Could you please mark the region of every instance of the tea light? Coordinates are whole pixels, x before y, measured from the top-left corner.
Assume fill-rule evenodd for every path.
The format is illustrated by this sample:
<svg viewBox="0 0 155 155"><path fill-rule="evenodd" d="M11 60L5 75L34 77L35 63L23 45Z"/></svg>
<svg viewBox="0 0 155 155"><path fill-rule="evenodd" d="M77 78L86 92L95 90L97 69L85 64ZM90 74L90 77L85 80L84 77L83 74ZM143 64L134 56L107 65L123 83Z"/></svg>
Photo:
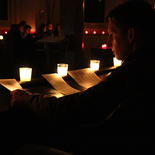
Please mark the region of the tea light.
<svg viewBox="0 0 155 155"><path fill-rule="evenodd" d="M62 76L66 76L68 71L68 64L59 63L61 64L57 64L57 71L58 75Z"/></svg>
<svg viewBox="0 0 155 155"><path fill-rule="evenodd" d="M114 57L113 60L114 66L120 66L122 63L122 61L117 59L117 58Z"/></svg>
<svg viewBox="0 0 155 155"><path fill-rule="evenodd" d="M90 69L96 71L94 70L99 70L100 62L100 60L90 60Z"/></svg>
<svg viewBox="0 0 155 155"><path fill-rule="evenodd" d="M24 67L20 68L19 67L20 76L20 80L21 82L26 81L31 81L32 72L32 68Z"/></svg>
<svg viewBox="0 0 155 155"><path fill-rule="evenodd" d="M0 35L0 40L3 40L3 35Z"/></svg>
<svg viewBox="0 0 155 155"><path fill-rule="evenodd" d="M96 31L93 31L93 34L96 34Z"/></svg>
<svg viewBox="0 0 155 155"><path fill-rule="evenodd" d="M102 45L101 46L102 49L107 49L107 44L104 44Z"/></svg>

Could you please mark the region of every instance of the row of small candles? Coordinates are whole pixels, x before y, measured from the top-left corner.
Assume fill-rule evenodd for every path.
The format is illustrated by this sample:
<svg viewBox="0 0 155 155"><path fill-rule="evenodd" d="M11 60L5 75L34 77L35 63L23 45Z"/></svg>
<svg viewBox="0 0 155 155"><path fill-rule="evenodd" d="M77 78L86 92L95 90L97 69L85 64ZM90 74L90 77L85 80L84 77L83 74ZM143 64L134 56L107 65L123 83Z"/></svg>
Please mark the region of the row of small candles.
<svg viewBox="0 0 155 155"><path fill-rule="evenodd" d="M23 67L19 68L19 70L20 82L29 81L31 81L32 73L32 68L28 67ZM59 63L61 64L57 64L57 74L61 76L66 76L68 71L68 64L67 64Z"/></svg>
<svg viewBox="0 0 155 155"><path fill-rule="evenodd" d="M98 34L105 34L105 31L99 32L95 31L95 30L92 32L91 32L87 30L83 32L85 33L83 34L95 34L93 35Z"/></svg>
<svg viewBox="0 0 155 155"><path fill-rule="evenodd" d="M20 81L22 82L27 81L31 81L32 72L32 68L26 67L21 67L23 68L19 68L20 77ZM60 63L58 64L57 65L57 74L61 76L66 76L68 71L68 64ZM90 69L94 71L95 71L99 70L100 64L100 60L90 60ZM119 60L114 57L114 59L113 57L114 66L118 66L121 65L121 61Z"/></svg>

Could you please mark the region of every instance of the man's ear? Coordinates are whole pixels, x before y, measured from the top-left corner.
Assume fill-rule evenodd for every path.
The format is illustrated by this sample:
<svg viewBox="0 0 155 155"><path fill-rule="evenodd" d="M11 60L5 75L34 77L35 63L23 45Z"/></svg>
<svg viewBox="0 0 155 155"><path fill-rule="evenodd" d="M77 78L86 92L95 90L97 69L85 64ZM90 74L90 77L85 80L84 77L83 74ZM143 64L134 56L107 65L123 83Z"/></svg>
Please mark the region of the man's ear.
<svg viewBox="0 0 155 155"><path fill-rule="evenodd" d="M135 30L132 28L131 27L128 31L128 37L129 43L132 43L135 37Z"/></svg>

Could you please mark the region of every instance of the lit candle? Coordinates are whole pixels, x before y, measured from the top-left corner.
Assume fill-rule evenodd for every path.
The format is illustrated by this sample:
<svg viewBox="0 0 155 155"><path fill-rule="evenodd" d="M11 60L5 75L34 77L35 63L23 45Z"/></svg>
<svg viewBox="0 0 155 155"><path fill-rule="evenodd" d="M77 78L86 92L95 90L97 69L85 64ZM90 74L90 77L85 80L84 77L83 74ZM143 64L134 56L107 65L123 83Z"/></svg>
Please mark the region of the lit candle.
<svg viewBox="0 0 155 155"><path fill-rule="evenodd" d="M93 31L93 34L96 34L96 31Z"/></svg>
<svg viewBox="0 0 155 155"><path fill-rule="evenodd" d="M0 35L0 40L3 40L3 35Z"/></svg>
<svg viewBox="0 0 155 155"><path fill-rule="evenodd" d="M66 76L68 71L68 64L59 63L61 64L57 64L57 71L58 75L62 76Z"/></svg>
<svg viewBox="0 0 155 155"><path fill-rule="evenodd" d="M103 49L107 49L107 45L105 44L104 44L100 47Z"/></svg>
<svg viewBox="0 0 155 155"><path fill-rule="evenodd" d="M114 57L113 60L114 66L120 66L122 63L122 61L117 59L117 58Z"/></svg>
<svg viewBox="0 0 155 155"><path fill-rule="evenodd" d="M84 43L82 43L82 49L84 49L85 45L84 47Z"/></svg>
<svg viewBox="0 0 155 155"><path fill-rule="evenodd" d="M94 70L99 70L100 62L100 60L90 60L90 69L96 71Z"/></svg>
<svg viewBox="0 0 155 155"><path fill-rule="evenodd" d="M88 31L85 31L85 34L88 34Z"/></svg>
<svg viewBox="0 0 155 155"><path fill-rule="evenodd" d="M102 34L105 34L105 31L102 31Z"/></svg>
<svg viewBox="0 0 155 155"><path fill-rule="evenodd" d="M20 76L20 80L21 82L26 81L31 81L32 72L32 68L22 67L23 68L19 68Z"/></svg>

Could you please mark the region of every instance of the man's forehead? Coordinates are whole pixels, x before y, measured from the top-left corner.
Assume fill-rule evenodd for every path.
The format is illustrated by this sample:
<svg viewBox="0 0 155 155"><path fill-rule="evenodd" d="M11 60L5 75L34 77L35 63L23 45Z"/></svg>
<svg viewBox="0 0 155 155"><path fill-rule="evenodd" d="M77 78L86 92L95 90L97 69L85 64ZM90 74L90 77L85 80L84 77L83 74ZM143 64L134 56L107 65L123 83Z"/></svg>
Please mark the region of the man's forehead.
<svg viewBox="0 0 155 155"><path fill-rule="evenodd" d="M116 25L114 25L114 24L110 18L108 19L108 23L107 27L108 25L107 30L108 28L108 33L110 32L117 33L115 32L120 32L121 31L120 28L116 27Z"/></svg>

